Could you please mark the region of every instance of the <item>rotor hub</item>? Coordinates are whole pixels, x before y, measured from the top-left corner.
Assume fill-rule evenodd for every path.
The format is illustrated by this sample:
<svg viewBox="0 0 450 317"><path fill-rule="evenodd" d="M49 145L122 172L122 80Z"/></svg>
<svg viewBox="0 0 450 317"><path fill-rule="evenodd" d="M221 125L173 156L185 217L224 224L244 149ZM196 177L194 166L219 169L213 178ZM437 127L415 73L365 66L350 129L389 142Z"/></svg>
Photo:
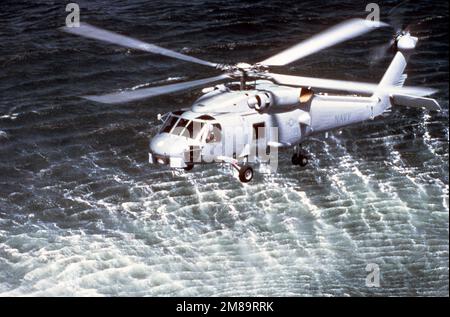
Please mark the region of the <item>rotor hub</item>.
<svg viewBox="0 0 450 317"><path fill-rule="evenodd" d="M268 66L260 64L254 64L242 63L238 63L233 65L226 65L224 64L218 65L218 68L226 72L231 78L235 79L239 79L246 78L244 79L253 78L265 78L264 73L268 73Z"/></svg>

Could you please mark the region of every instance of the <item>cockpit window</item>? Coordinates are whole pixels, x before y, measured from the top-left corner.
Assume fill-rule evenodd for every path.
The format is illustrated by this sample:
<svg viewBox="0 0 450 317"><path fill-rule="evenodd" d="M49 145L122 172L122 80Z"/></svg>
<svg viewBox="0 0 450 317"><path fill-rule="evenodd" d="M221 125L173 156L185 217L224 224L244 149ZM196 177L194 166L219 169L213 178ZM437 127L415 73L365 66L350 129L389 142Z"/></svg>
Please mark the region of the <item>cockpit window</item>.
<svg viewBox="0 0 450 317"><path fill-rule="evenodd" d="M210 120L214 120L214 118L208 115L203 115L195 119L208 121Z"/></svg>
<svg viewBox="0 0 450 317"><path fill-rule="evenodd" d="M194 130L190 131L193 139L197 139L199 136L202 130L206 124L206 122L197 121L193 121L192 129Z"/></svg>
<svg viewBox="0 0 450 317"><path fill-rule="evenodd" d="M188 124L189 120L183 119L185 118L180 118L178 122L172 132L172 134L179 135L183 135L183 133L187 124Z"/></svg>
<svg viewBox="0 0 450 317"><path fill-rule="evenodd" d="M182 135L189 138L195 138L191 135L193 135L194 127L193 129L194 123L193 121L190 121L185 130L184 130Z"/></svg>
<svg viewBox="0 0 450 317"><path fill-rule="evenodd" d="M170 133L170 132L176 123L178 119L178 117L170 116L169 117L166 121L162 129L162 132Z"/></svg>
<svg viewBox="0 0 450 317"><path fill-rule="evenodd" d="M194 139L198 139L197 138L205 124L206 123L194 120L191 120L183 130L180 130L178 134L185 137Z"/></svg>
<svg viewBox="0 0 450 317"><path fill-rule="evenodd" d="M186 127L186 126L189 121L190 120L183 119L185 118L180 118L179 122L178 122L176 127L182 129L185 127Z"/></svg>
<svg viewBox="0 0 450 317"><path fill-rule="evenodd" d="M209 143L217 142L221 142L221 128L220 124L211 122L216 119L208 115L203 115L198 117L191 120L181 117L182 113L178 113L172 112L166 120L161 131L162 132L168 133L194 139L202 138L204 140Z"/></svg>

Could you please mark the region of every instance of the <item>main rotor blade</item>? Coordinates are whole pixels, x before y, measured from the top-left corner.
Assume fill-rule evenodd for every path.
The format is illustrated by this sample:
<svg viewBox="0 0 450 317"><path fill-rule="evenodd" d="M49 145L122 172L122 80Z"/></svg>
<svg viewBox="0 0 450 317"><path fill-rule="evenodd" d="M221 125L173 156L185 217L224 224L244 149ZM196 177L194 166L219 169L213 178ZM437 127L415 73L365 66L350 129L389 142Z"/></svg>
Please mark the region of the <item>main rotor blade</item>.
<svg viewBox="0 0 450 317"><path fill-rule="evenodd" d="M386 26L388 25L385 23L372 21L361 19L352 19L341 23L310 38L286 50L259 63L261 64L269 66L279 66L286 65L292 62L331 46L361 35L369 32L379 27Z"/></svg>
<svg viewBox="0 0 450 317"><path fill-rule="evenodd" d="M203 60L183 54L151 44L126 36L102 29L82 22L79 27L62 27L61 29L66 32L84 37L98 40L134 49L140 50L170 57L212 67L216 67L218 64Z"/></svg>
<svg viewBox="0 0 450 317"><path fill-rule="evenodd" d="M402 87L398 86L391 86L381 87L377 84L372 83L358 82L339 80L315 78L267 73L266 75L274 80L276 83L284 85L316 88L320 89L351 92L366 94L372 94L376 92L382 92L387 94L398 93L420 96L426 96L434 93L438 90L428 88L405 86Z"/></svg>
<svg viewBox="0 0 450 317"><path fill-rule="evenodd" d="M177 92L198 87L214 82L220 81L229 77L228 75L224 74L218 76L197 80L162 86L140 89L132 91L125 91L121 92L95 96L91 95L82 97L92 101L109 104L124 103L165 94Z"/></svg>

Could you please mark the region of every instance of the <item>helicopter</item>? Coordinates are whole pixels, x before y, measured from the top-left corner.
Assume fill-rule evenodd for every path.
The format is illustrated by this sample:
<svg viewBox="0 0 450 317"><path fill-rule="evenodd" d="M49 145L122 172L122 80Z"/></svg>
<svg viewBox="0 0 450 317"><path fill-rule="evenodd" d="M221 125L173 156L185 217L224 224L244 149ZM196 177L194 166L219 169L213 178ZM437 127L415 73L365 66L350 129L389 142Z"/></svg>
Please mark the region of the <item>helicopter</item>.
<svg viewBox="0 0 450 317"><path fill-rule="evenodd" d="M88 38L173 58L214 68L222 73L213 77L155 87L97 95L82 96L88 100L108 104L125 103L161 95L202 88L202 94L190 107L157 116L163 122L162 127L149 143L149 163L188 171L198 164L215 163L228 164L237 171L241 182L246 183L252 180L254 175L252 163L270 164L276 161L279 148L293 148L292 165L307 166L309 157L301 146L304 141L317 134L374 119L390 113L393 106L405 106L437 111L441 110L439 103L428 96L436 92L434 89L404 85L407 76L404 72L409 58L419 39L407 31L400 31L392 40L396 53L379 83L373 83L306 77L273 73L269 67L281 67L332 46L389 25L383 22L354 18L340 23L271 57L253 64L244 63L228 64L215 63L180 53L84 23L77 27L62 27L63 31Z"/></svg>

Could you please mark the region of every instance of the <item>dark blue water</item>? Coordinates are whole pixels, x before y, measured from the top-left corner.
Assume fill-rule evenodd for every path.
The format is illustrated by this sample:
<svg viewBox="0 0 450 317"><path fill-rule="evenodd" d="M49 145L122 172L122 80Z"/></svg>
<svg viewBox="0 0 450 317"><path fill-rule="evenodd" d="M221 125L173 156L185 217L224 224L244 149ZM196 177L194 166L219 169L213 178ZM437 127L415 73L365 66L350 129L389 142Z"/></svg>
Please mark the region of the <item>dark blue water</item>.
<svg viewBox="0 0 450 317"><path fill-rule="evenodd" d="M103 105L80 100L79 95L113 92L125 88L217 75L214 69L78 38L56 30L66 22L65 1L1 1L0 14L0 295L136 295L141 296L282 295L398 295L425 296L448 295L448 194L448 3L428 1L410 2L394 11L421 39L408 67L408 84L440 89L436 97L445 110L438 114L411 109L395 109L390 117L350 127L305 144L313 162L304 170L290 164L290 151L282 152L277 175L258 175L253 182L245 186L215 166L196 167L191 173L178 174L147 164L148 141L160 127L155 115L190 105L200 91L160 97L124 105ZM260 61L346 18L365 16L365 2L319 1L133 1L80 1L81 20L207 60L226 63ZM378 82L394 54L376 63L369 62L370 49L391 39L389 30L381 30L313 55L280 70L288 74ZM368 263L378 264L381 274L380 287L368 288L365 283ZM386 14L399 2L380 2L383 20L394 19Z"/></svg>

